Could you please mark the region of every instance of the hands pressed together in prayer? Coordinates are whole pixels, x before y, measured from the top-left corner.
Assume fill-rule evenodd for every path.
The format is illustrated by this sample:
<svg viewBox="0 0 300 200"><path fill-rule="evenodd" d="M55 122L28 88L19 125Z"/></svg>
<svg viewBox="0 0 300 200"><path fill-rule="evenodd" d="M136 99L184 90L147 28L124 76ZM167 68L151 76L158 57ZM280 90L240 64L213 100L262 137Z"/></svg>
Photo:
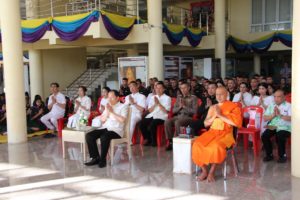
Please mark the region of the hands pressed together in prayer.
<svg viewBox="0 0 300 200"><path fill-rule="evenodd" d="M131 95L130 94L129 99L130 104L135 105L134 99L133 99Z"/></svg>
<svg viewBox="0 0 300 200"><path fill-rule="evenodd" d="M52 98L52 102L53 104L57 103L56 97L55 96L52 96L51 100Z"/></svg>
<svg viewBox="0 0 300 200"><path fill-rule="evenodd" d="M160 103L160 102L157 97L154 97L154 99L155 105L159 105Z"/></svg>
<svg viewBox="0 0 300 200"><path fill-rule="evenodd" d="M114 113L112 106L109 104L107 104L106 107L108 115Z"/></svg>
<svg viewBox="0 0 300 200"><path fill-rule="evenodd" d="M180 98L179 107L181 108L185 108L186 106L186 104L183 98Z"/></svg>

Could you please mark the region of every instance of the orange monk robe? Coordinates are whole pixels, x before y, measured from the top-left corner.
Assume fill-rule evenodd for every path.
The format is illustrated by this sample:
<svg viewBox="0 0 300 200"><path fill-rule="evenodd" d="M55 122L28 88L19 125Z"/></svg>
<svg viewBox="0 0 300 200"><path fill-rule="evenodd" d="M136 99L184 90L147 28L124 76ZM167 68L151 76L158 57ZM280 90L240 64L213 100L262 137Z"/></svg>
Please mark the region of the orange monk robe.
<svg viewBox="0 0 300 200"><path fill-rule="evenodd" d="M213 122L209 130L201 135L201 136L194 141L192 148L192 158L194 163L200 166L211 164L219 164L223 162L226 156L226 147L231 147L235 142L233 135L233 127L230 125L224 122L220 119L216 118ZM241 110L236 104L230 101L225 101L221 107L220 106L221 113L236 124L237 127L241 127L242 123L242 119ZM207 116L210 117L209 115L213 115L210 111Z"/></svg>

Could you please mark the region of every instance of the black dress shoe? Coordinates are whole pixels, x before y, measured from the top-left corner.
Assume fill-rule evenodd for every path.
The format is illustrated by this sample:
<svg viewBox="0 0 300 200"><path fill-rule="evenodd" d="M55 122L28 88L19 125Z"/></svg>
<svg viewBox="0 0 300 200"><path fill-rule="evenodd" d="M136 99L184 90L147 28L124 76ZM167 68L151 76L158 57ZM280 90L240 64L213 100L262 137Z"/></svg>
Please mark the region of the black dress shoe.
<svg viewBox="0 0 300 200"><path fill-rule="evenodd" d="M56 137L56 135L51 133L47 133L49 134L46 134L42 137L47 138L52 138Z"/></svg>
<svg viewBox="0 0 300 200"><path fill-rule="evenodd" d="M89 162L83 163L87 166L90 166L95 165L99 163L99 158L92 158Z"/></svg>
<svg viewBox="0 0 300 200"><path fill-rule="evenodd" d="M276 161L279 163L283 163L287 162L287 157L286 156L283 156L279 157L280 158Z"/></svg>
<svg viewBox="0 0 300 200"><path fill-rule="evenodd" d="M103 168L106 167L106 160L102 161L100 161L98 162L98 166L99 168Z"/></svg>
<svg viewBox="0 0 300 200"><path fill-rule="evenodd" d="M145 146L151 146L151 142L147 141L144 145Z"/></svg>
<svg viewBox="0 0 300 200"><path fill-rule="evenodd" d="M171 143L166 147L166 151L172 151L173 149L173 144Z"/></svg>
<svg viewBox="0 0 300 200"><path fill-rule="evenodd" d="M273 156L274 155L269 155L265 157L264 157L263 161L266 162L272 161L274 159Z"/></svg>

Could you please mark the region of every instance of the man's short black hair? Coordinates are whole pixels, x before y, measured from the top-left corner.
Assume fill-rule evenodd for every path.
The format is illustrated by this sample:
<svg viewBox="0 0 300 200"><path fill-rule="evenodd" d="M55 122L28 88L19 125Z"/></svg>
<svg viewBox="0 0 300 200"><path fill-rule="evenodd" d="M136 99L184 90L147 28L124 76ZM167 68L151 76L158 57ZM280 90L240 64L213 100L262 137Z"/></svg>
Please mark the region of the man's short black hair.
<svg viewBox="0 0 300 200"><path fill-rule="evenodd" d="M57 86L55 87L59 88L59 84L56 82L54 82L49 85L51 86Z"/></svg>
<svg viewBox="0 0 300 200"><path fill-rule="evenodd" d="M142 83L141 79L136 79L136 81L134 82L138 83Z"/></svg>
<svg viewBox="0 0 300 200"><path fill-rule="evenodd" d="M165 87L164 82L162 81L158 81L157 80L156 85L161 85L164 89Z"/></svg>
<svg viewBox="0 0 300 200"><path fill-rule="evenodd" d="M110 90L110 93L115 93L113 94L117 97L121 96L120 95L119 91L115 90Z"/></svg>
<svg viewBox="0 0 300 200"><path fill-rule="evenodd" d="M188 85L186 86L190 87L190 84L188 82L184 81L180 84L183 85Z"/></svg>
<svg viewBox="0 0 300 200"><path fill-rule="evenodd" d="M213 86L218 87L217 83L213 81L208 81L208 85L215 85Z"/></svg>
<svg viewBox="0 0 300 200"><path fill-rule="evenodd" d="M122 80L128 81L128 78L124 77Z"/></svg>
<svg viewBox="0 0 300 200"><path fill-rule="evenodd" d="M112 90L108 87L104 87L101 89L107 90L105 91L110 92Z"/></svg>
<svg viewBox="0 0 300 200"><path fill-rule="evenodd" d="M133 84L133 85L137 86L137 82L135 81L131 81L129 84L129 85Z"/></svg>
<svg viewBox="0 0 300 200"><path fill-rule="evenodd" d="M249 86L246 82L242 82L238 85L241 86L242 84L246 86L247 89L249 89Z"/></svg>

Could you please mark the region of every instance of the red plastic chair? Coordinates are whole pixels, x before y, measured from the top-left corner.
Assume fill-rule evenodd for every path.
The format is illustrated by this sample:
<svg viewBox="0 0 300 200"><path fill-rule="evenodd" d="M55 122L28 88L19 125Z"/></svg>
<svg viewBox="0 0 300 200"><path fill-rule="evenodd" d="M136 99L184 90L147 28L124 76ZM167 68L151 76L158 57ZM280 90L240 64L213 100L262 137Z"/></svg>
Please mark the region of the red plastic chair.
<svg viewBox="0 0 300 200"><path fill-rule="evenodd" d="M198 98L197 104L199 108L200 107L202 103L202 100ZM198 119L198 115L196 112L193 116L193 120L197 120Z"/></svg>
<svg viewBox="0 0 300 200"><path fill-rule="evenodd" d="M58 137L62 137L62 131L64 127L65 123L68 119L66 118L60 118L59 120L58 118L58 123L57 127Z"/></svg>
<svg viewBox="0 0 300 200"><path fill-rule="evenodd" d="M125 103L125 100L126 96L123 96L119 98L121 103Z"/></svg>
<svg viewBox="0 0 300 200"><path fill-rule="evenodd" d="M88 119L88 126L91 126L92 122L93 119L98 116L101 115L101 111L100 113L99 109L101 105L101 103L102 97L99 97L97 101L97 106L96 110L93 111L92 110ZM93 104L91 107L93 108Z"/></svg>
<svg viewBox="0 0 300 200"><path fill-rule="evenodd" d="M292 99L291 98L291 93L287 94L285 97L287 102L291 103Z"/></svg>
<svg viewBox="0 0 300 200"><path fill-rule="evenodd" d="M164 124L160 124L162 125L158 125L157 128L156 133L157 133L156 137L157 141L157 145L158 147L163 146L164 142L165 140L166 142L166 139L164 129ZM174 116L173 111L174 106L176 102L176 98L171 98L171 106L170 110L168 114L168 119L170 119Z"/></svg>
<svg viewBox="0 0 300 200"><path fill-rule="evenodd" d="M243 108L243 117L245 113L249 113L249 121L247 126L238 129L238 136L241 135L243 135L244 143L244 149L247 150L248 148L248 141L249 135L251 135L253 139L253 145L254 155L258 155L259 154L260 142L260 134L262 123L263 112L263 108L262 108L258 106L248 106ZM257 114L259 115L260 119L258 126L256 126L256 120L255 118Z"/></svg>
<svg viewBox="0 0 300 200"><path fill-rule="evenodd" d="M138 141L137 143L138 139L140 144L143 144L144 140L143 136L139 128L138 127L138 122L137 124L134 131L132 138L132 143L133 145L138 143Z"/></svg>

